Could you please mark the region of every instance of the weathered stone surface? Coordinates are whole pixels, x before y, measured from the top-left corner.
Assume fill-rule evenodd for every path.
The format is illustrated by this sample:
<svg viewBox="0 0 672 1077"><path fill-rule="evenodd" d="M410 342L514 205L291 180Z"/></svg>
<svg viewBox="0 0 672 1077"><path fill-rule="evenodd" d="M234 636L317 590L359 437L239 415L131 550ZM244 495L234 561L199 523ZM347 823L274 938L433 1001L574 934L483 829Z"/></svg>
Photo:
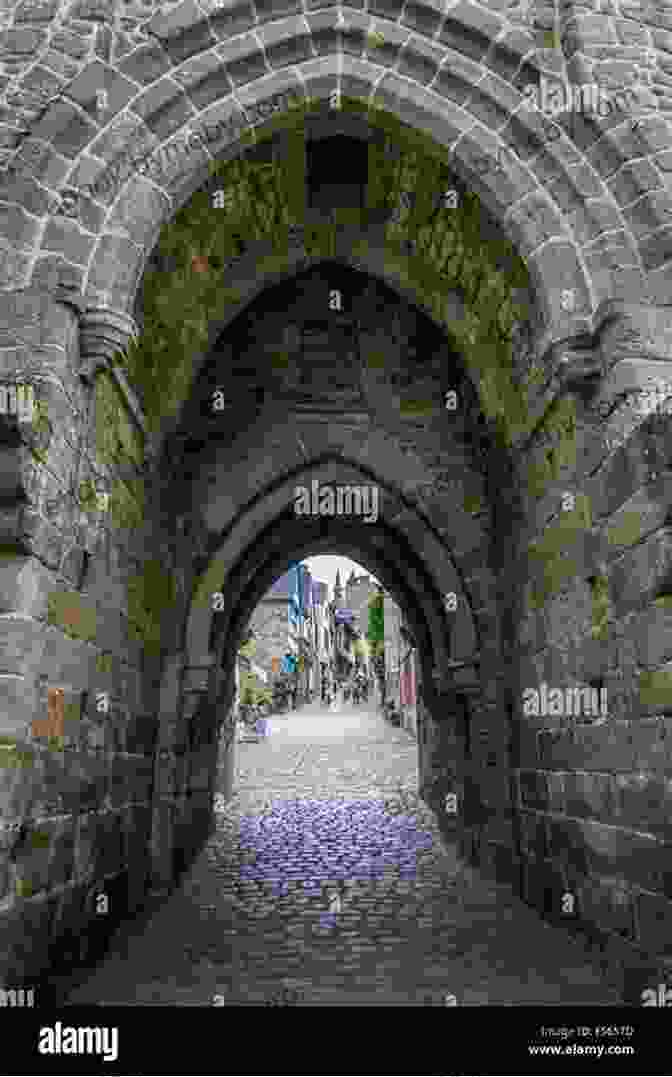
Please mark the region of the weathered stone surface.
<svg viewBox="0 0 672 1077"><path fill-rule="evenodd" d="M151 83L171 69L171 60L157 41L145 44L134 50L120 62L119 68L122 73L135 82L146 85Z"/></svg>
<svg viewBox="0 0 672 1077"><path fill-rule="evenodd" d="M119 461L99 460L98 417L79 380L80 360L92 351L86 311L91 305L125 315L144 306L140 278L163 225L203 179L208 157L225 154L242 133L283 113L290 92L324 98L321 132L334 133L346 120L330 99L333 90L388 107L407 128L434 135L452 165L528 262L540 367L563 364L553 348L569 340L609 367L622 358L658 365L669 356L669 132L662 115L615 126L519 109L521 91L539 84L539 70L527 62L530 38L504 21L501 4L485 10L465 1L446 14L435 5L384 0L354 14L298 3L181 3L136 31L145 12L130 6L113 46L111 3L82 3L61 20L64 3L16 4L1 26L0 153L13 167L1 180L0 370L52 374L59 389L38 394L47 418L26 437L4 416L0 472L3 542L14 543L0 563L0 687L3 733L26 740L6 747L0 779L3 812L119 812L96 822L88 849L83 831L74 863L92 889L62 905L63 948L75 947L73 918L91 916L94 887L103 870L115 874L109 890L136 908L147 880L150 836L166 876L195 853L207 830L214 756L205 736L214 705L161 691L161 660L144 638L161 625L163 652L180 650L189 613L195 540L180 546L172 533L177 504L212 526L212 550L201 542L202 569L228 534L215 588L225 586L231 604L219 628L254 612L257 582L286 556L307 556L303 538L277 521L291 509L291 487L298 467L329 457L327 478L381 482L381 523L337 533L347 556L372 558L413 612L427 684L420 724L423 779L435 804L452 788L465 798L465 819L444 825L491 873L517 872L506 783L517 779L525 852L523 893L545 915L556 917L560 885L575 877L583 919L662 953L660 932L646 928L630 892L645 885L663 924L669 887L665 711L670 707L666 603L669 440L665 422L638 418L618 397L639 374L611 371L593 400L586 371L578 380L576 449L536 492L508 486L492 463L514 454L495 428L509 412L445 426L443 414L391 421L401 396L367 387L361 411L348 427L341 410L298 423L287 395L277 398L271 423L267 361L296 319L283 301L279 323L266 308L245 350L233 346L231 360L182 372L196 400L211 372L232 398L223 430L201 404L160 408L161 430L136 462L150 494L165 502L160 518L148 500L145 528L115 525L81 510L74 493L85 478L107 483ZM564 552L566 573L537 609L528 609L525 551L554 527L562 493L587 494L592 520ZM523 717L520 692L543 679L562 688L573 680L603 678L609 691L609 718L594 725ZM636 21L600 18L573 22L565 45L619 84L630 70L626 49L650 42ZM381 230L340 231L336 253L347 261L359 243L358 266L424 306L426 282L412 284L411 261L392 264ZM252 244L243 265L232 261L225 284L239 292L240 310L281 274L299 272L301 259L282 264L248 233L267 212L253 203L239 242ZM396 332L399 301L377 314L391 360L408 355L407 384L425 392L424 365L435 361L415 331ZM29 739L32 720L44 718L47 686L64 685L72 708L63 752ZM442 349L436 401L449 385L473 385L484 400L503 398L484 367L454 376L467 336ZM54 859L36 850L34 884L44 889L70 881L71 820L54 827ZM145 559L161 561L179 583L179 599L157 616L149 594L137 596ZM160 489L149 461L167 430L183 420L192 446L170 464L170 483ZM445 677L467 695L435 694L431 671L449 655L469 660L477 651L483 665ZM127 800L147 798L165 789L167 830L150 834L149 807L134 831ZM82 589L79 634L49 618L51 594ZM154 772L154 750L165 738L186 746L189 719L207 741ZM588 580L608 577L610 605L600 640ZM35 968L60 946L43 926L52 918L53 902L35 930ZM65 179L84 188L78 220L63 213ZM135 402L143 408L166 392L158 366ZM329 317L326 286L307 300L311 319ZM451 589L460 595L459 615L445 623L441 595ZM546 461L547 444L522 449L520 464ZM179 351L201 348L185 315ZM202 282L218 290L208 272L228 251L211 250ZM0 892L15 886L6 857L0 868ZM476 492L485 506L465 513L463 498ZM108 90L108 114L93 109L100 88ZM209 617L196 650L209 655ZM211 237L205 218L192 258ZM513 708L506 738L494 720ZM656 64L663 104L669 76ZM623 898L602 882L621 876ZM135 606L129 610L128 580L137 585ZM367 136L369 117L358 116L358 134ZM211 434L221 447L206 464ZM96 708L102 692L109 693L109 711ZM352 360L341 351L338 372Z"/></svg>

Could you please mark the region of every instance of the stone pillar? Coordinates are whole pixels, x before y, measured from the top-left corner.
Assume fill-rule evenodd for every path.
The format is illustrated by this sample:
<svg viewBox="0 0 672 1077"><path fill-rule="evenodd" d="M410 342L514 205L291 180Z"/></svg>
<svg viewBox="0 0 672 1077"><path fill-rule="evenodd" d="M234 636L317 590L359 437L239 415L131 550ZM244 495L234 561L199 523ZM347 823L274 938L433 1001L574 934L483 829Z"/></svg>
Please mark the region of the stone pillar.
<svg viewBox="0 0 672 1077"><path fill-rule="evenodd" d="M238 665L236 661L233 673L223 681L218 693L217 706L220 712L218 716L218 728L221 734L218 743L219 758L218 762L217 789L218 794L226 800L230 800L233 795L235 779L236 745L236 717L237 709L235 705L238 688ZM220 714L222 716L221 725L219 720Z"/></svg>
<svg viewBox="0 0 672 1077"><path fill-rule="evenodd" d="M173 863L174 833L176 822L176 781L177 759L175 753L166 748L161 748L157 753L155 765L154 794L151 853L152 865L152 890L154 894L170 892L174 879Z"/></svg>
<svg viewBox="0 0 672 1077"><path fill-rule="evenodd" d="M183 655L173 655L164 665L159 703L159 723L155 761L154 792L151 851L152 869L152 886L155 891L169 891L173 881L173 855L176 819L177 779L178 762L175 748L178 738L179 705L183 672Z"/></svg>

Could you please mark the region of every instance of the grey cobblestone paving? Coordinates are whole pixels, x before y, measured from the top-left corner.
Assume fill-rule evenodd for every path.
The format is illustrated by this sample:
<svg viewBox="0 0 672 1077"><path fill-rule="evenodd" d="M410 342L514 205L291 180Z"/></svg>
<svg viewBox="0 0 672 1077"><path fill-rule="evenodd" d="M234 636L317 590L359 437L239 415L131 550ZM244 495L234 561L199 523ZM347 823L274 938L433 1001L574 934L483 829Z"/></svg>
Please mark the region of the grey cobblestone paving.
<svg viewBox="0 0 672 1077"><path fill-rule="evenodd" d="M68 1004L192 1005L261 1003L446 1005L446 996L454 996L457 1005L619 1004L589 963L579 943L564 929L546 924L506 888L484 880L442 843L434 816L417 795L417 746L406 732L389 727L374 711L348 706L334 712L312 707L272 720L272 735L256 744L239 743L237 793L217 816L217 829L182 884L138 935L129 934L87 980L69 996Z"/></svg>

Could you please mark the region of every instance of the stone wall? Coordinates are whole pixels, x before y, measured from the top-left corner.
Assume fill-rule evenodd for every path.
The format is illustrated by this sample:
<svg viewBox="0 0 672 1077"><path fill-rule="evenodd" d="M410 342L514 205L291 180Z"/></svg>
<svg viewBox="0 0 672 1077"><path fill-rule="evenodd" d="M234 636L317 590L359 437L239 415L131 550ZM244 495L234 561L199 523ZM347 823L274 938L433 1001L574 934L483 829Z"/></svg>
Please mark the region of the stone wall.
<svg viewBox="0 0 672 1077"><path fill-rule="evenodd" d="M0 570L0 693L0 813L3 823L0 857L0 966L7 983L33 982L45 968L94 954L115 922L139 906L148 882L147 852L151 829L157 716L146 695L151 688L151 659L143 651L152 642L151 625L143 616L143 543L151 540L151 514L139 509L142 436L112 378L105 374L93 385L80 380L78 320L74 309L33 290L0 296L0 323L11 327L2 340L5 380L17 367L20 380L34 385L35 421L20 426L10 417L3 417L3 462L7 482L3 494ZM110 506L101 508L96 491L110 495Z"/></svg>
<svg viewBox="0 0 672 1077"><path fill-rule="evenodd" d="M648 396L643 393L648 376L670 377L669 309L656 320L643 312L633 312L626 329L604 337L611 372L593 392L566 392L572 422L561 430L549 421L547 441L536 448L521 474L521 489L527 491L528 518L521 539L519 576L523 607L518 634L520 657L512 692L519 739L519 766L516 779L524 869L522 888L525 898L547 916L577 921L598 943L606 969L629 1002L639 1005L643 979L662 977L671 958L672 890L668 869L671 829L669 714L672 709L669 616L671 582L669 554L669 489L670 425L664 409L646 418ZM607 714L523 714L522 692L543 682L558 689L587 684L606 690ZM539 466L555 447L558 466L538 479Z"/></svg>

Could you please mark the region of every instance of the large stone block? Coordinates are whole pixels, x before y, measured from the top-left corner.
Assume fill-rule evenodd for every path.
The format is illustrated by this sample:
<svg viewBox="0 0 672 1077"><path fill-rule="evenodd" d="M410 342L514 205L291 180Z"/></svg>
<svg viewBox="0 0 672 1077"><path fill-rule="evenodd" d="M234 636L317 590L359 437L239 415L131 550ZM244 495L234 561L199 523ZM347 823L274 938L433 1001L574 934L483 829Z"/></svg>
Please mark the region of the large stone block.
<svg viewBox="0 0 672 1077"><path fill-rule="evenodd" d="M128 803L130 796L130 788L132 776L128 758L123 755L114 755L109 759L107 764L109 781L109 789L110 807L117 808Z"/></svg>
<svg viewBox="0 0 672 1077"><path fill-rule="evenodd" d="M136 757L128 757L127 766L129 771L128 786L128 801L143 803L150 800L153 786L154 758Z"/></svg>
<svg viewBox="0 0 672 1077"><path fill-rule="evenodd" d="M80 814L76 816L76 821L73 870L76 881L82 882L92 876L95 870L95 847L97 838L98 822L98 815L92 814Z"/></svg>
<svg viewBox="0 0 672 1077"><path fill-rule="evenodd" d="M66 810L77 814L88 811L92 811L102 806L110 790L106 761L101 753L88 753L81 751L69 751L64 753L63 766L54 773L55 792L60 794Z"/></svg>
<svg viewBox="0 0 672 1077"><path fill-rule="evenodd" d="M119 812L110 812L101 817L97 836L96 863L96 873L98 877L120 871L124 865L124 838L123 821Z"/></svg>
<svg viewBox="0 0 672 1077"><path fill-rule="evenodd" d="M662 602L645 610L629 622L628 628L635 640L639 665L650 667L656 667L672 659L672 606L668 607L666 603Z"/></svg>
<svg viewBox="0 0 672 1077"><path fill-rule="evenodd" d="M171 62L169 58L157 42L153 41L149 44L144 44L134 50L120 62L118 66L120 71L134 81L145 85L150 84L169 71L171 67Z"/></svg>
<svg viewBox="0 0 672 1077"><path fill-rule="evenodd" d="M581 824L581 835L592 874L617 877L652 891L662 891L672 863L672 849L652 837L614 826L606 826L600 823L586 822Z"/></svg>
<svg viewBox="0 0 672 1077"><path fill-rule="evenodd" d="M519 815L522 850L524 854L537 860L545 860L549 855L548 842L545 818L541 815L523 810Z"/></svg>
<svg viewBox="0 0 672 1077"><path fill-rule="evenodd" d="M6 556L0 558L0 611L18 613L31 618L42 619L46 618L48 607L48 597L56 587L57 581L56 574L42 565L38 560L32 557Z"/></svg>
<svg viewBox="0 0 672 1077"><path fill-rule="evenodd" d="M542 766L552 769L627 772L632 770L634 758L629 722L611 721L598 726L576 726L564 729L541 729L539 735L539 749Z"/></svg>
<svg viewBox="0 0 672 1077"><path fill-rule="evenodd" d="M575 875L590 875L590 864L588 852L579 822L574 820L566 819L546 818L546 825L549 854L553 861L566 866Z"/></svg>
<svg viewBox="0 0 672 1077"><path fill-rule="evenodd" d="M50 965L54 972L71 973L73 969L77 968L85 955L86 937L86 888L80 884L70 884L57 896L50 943ZM47 1000L41 995L46 1005Z"/></svg>
<svg viewBox="0 0 672 1077"><path fill-rule="evenodd" d="M610 570L610 587L615 614L620 617L643 605L646 598L654 596L658 590L668 586L668 580L672 580L672 534L665 528L625 554Z"/></svg>
<svg viewBox="0 0 672 1077"><path fill-rule="evenodd" d="M210 27L216 36L221 40L226 41L243 33L252 27L255 21L255 15L254 10L249 0L235 0L224 7L215 0L207 0L207 8L205 3L201 5L208 11Z"/></svg>
<svg viewBox="0 0 672 1077"><path fill-rule="evenodd" d="M17 674L0 675L0 730L9 734L14 734L27 729L36 712L38 704L38 687L34 676Z"/></svg>
<svg viewBox="0 0 672 1077"><path fill-rule="evenodd" d="M28 616L18 616L14 613L0 614L0 661L3 672L17 675L21 677L28 677L41 668L47 645L48 634L41 623Z"/></svg>
<svg viewBox="0 0 672 1077"><path fill-rule="evenodd" d="M582 883L574 882L574 889L577 894L582 922L603 933L616 934L623 938L634 939L635 931L633 894L627 887L594 877L588 877Z"/></svg>
<svg viewBox="0 0 672 1077"><path fill-rule="evenodd" d="M668 958L672 955L672 901L654 894L640 893L637 898L637 942L646 951Z"/></svg>
<svg viewBox="0 0 672 1077"><path fill-rule="evenodd" d="M563 873L551 861L538 861L530 859L523 862L522 867L522 888L524 900L535 908L545 919L555 919L560 917L562 912L562 900L566 890Z"/></svg>
<svg viewBox="0 0 672 1077"><path fill-rule="evenodd" d="M586 817L598 819L605 822L613 821L615 801L614 778L610 775L585 772L564 774L564 783L567 815L582 818Z"/></svg>
<svg viewBox="0 0 672 1077"><path fill-rule="evenodd" d="M8 964L12 971L7 977L8 986L23 984L33 986L44 975L49 963L49 946L55 910L53 902L46 900L43 896L37 899L19 902L14 927L14 934L11 947L11 957Z"/></svg>
<svg viewBox="0 0 672 1077"><path fill-rule="evenodd" d="M539 810L547 810L549 805L548 781L546 773L538 771L520 771L517 775L517 782L519 803L522 808L533 808Z"/></svg>
<svg viewBox="0 0 672 1077"><path fill-rule="evenodd" d="M617 775L613 778L615 807L614 815L621 825L653 834L668 842L672 842L672 780L659 774L654 776L643 770L637 773ZM667 762L668 768L672 762L668 749Z"/></svg>
<svg viewBox="0 0 672 1077"><path fill-rule="evenodd" d="M126 735L126 751L153 756L158 730L158 720L155 715L138 713L130 717Z"/></svg>
<svg viewBox="0 0 672 1077"><path fill-rule="evenodd" d="M171 11L155 15L148 26L152 36L158 38L166 52L176 65L189 56L213 46L217 42L207 19L203 18L202 12L192 0L186 0Z"/></svg>
<svg viewBox="0 0 672 1077"><path fill-rule="evenodd" d="M73 867L74 824L72 820L57 821L52 820L29 825L14 849L13 856L16 876L15 880L17 896L31 896L54 886L67 882L71 876Z"/></svg>

